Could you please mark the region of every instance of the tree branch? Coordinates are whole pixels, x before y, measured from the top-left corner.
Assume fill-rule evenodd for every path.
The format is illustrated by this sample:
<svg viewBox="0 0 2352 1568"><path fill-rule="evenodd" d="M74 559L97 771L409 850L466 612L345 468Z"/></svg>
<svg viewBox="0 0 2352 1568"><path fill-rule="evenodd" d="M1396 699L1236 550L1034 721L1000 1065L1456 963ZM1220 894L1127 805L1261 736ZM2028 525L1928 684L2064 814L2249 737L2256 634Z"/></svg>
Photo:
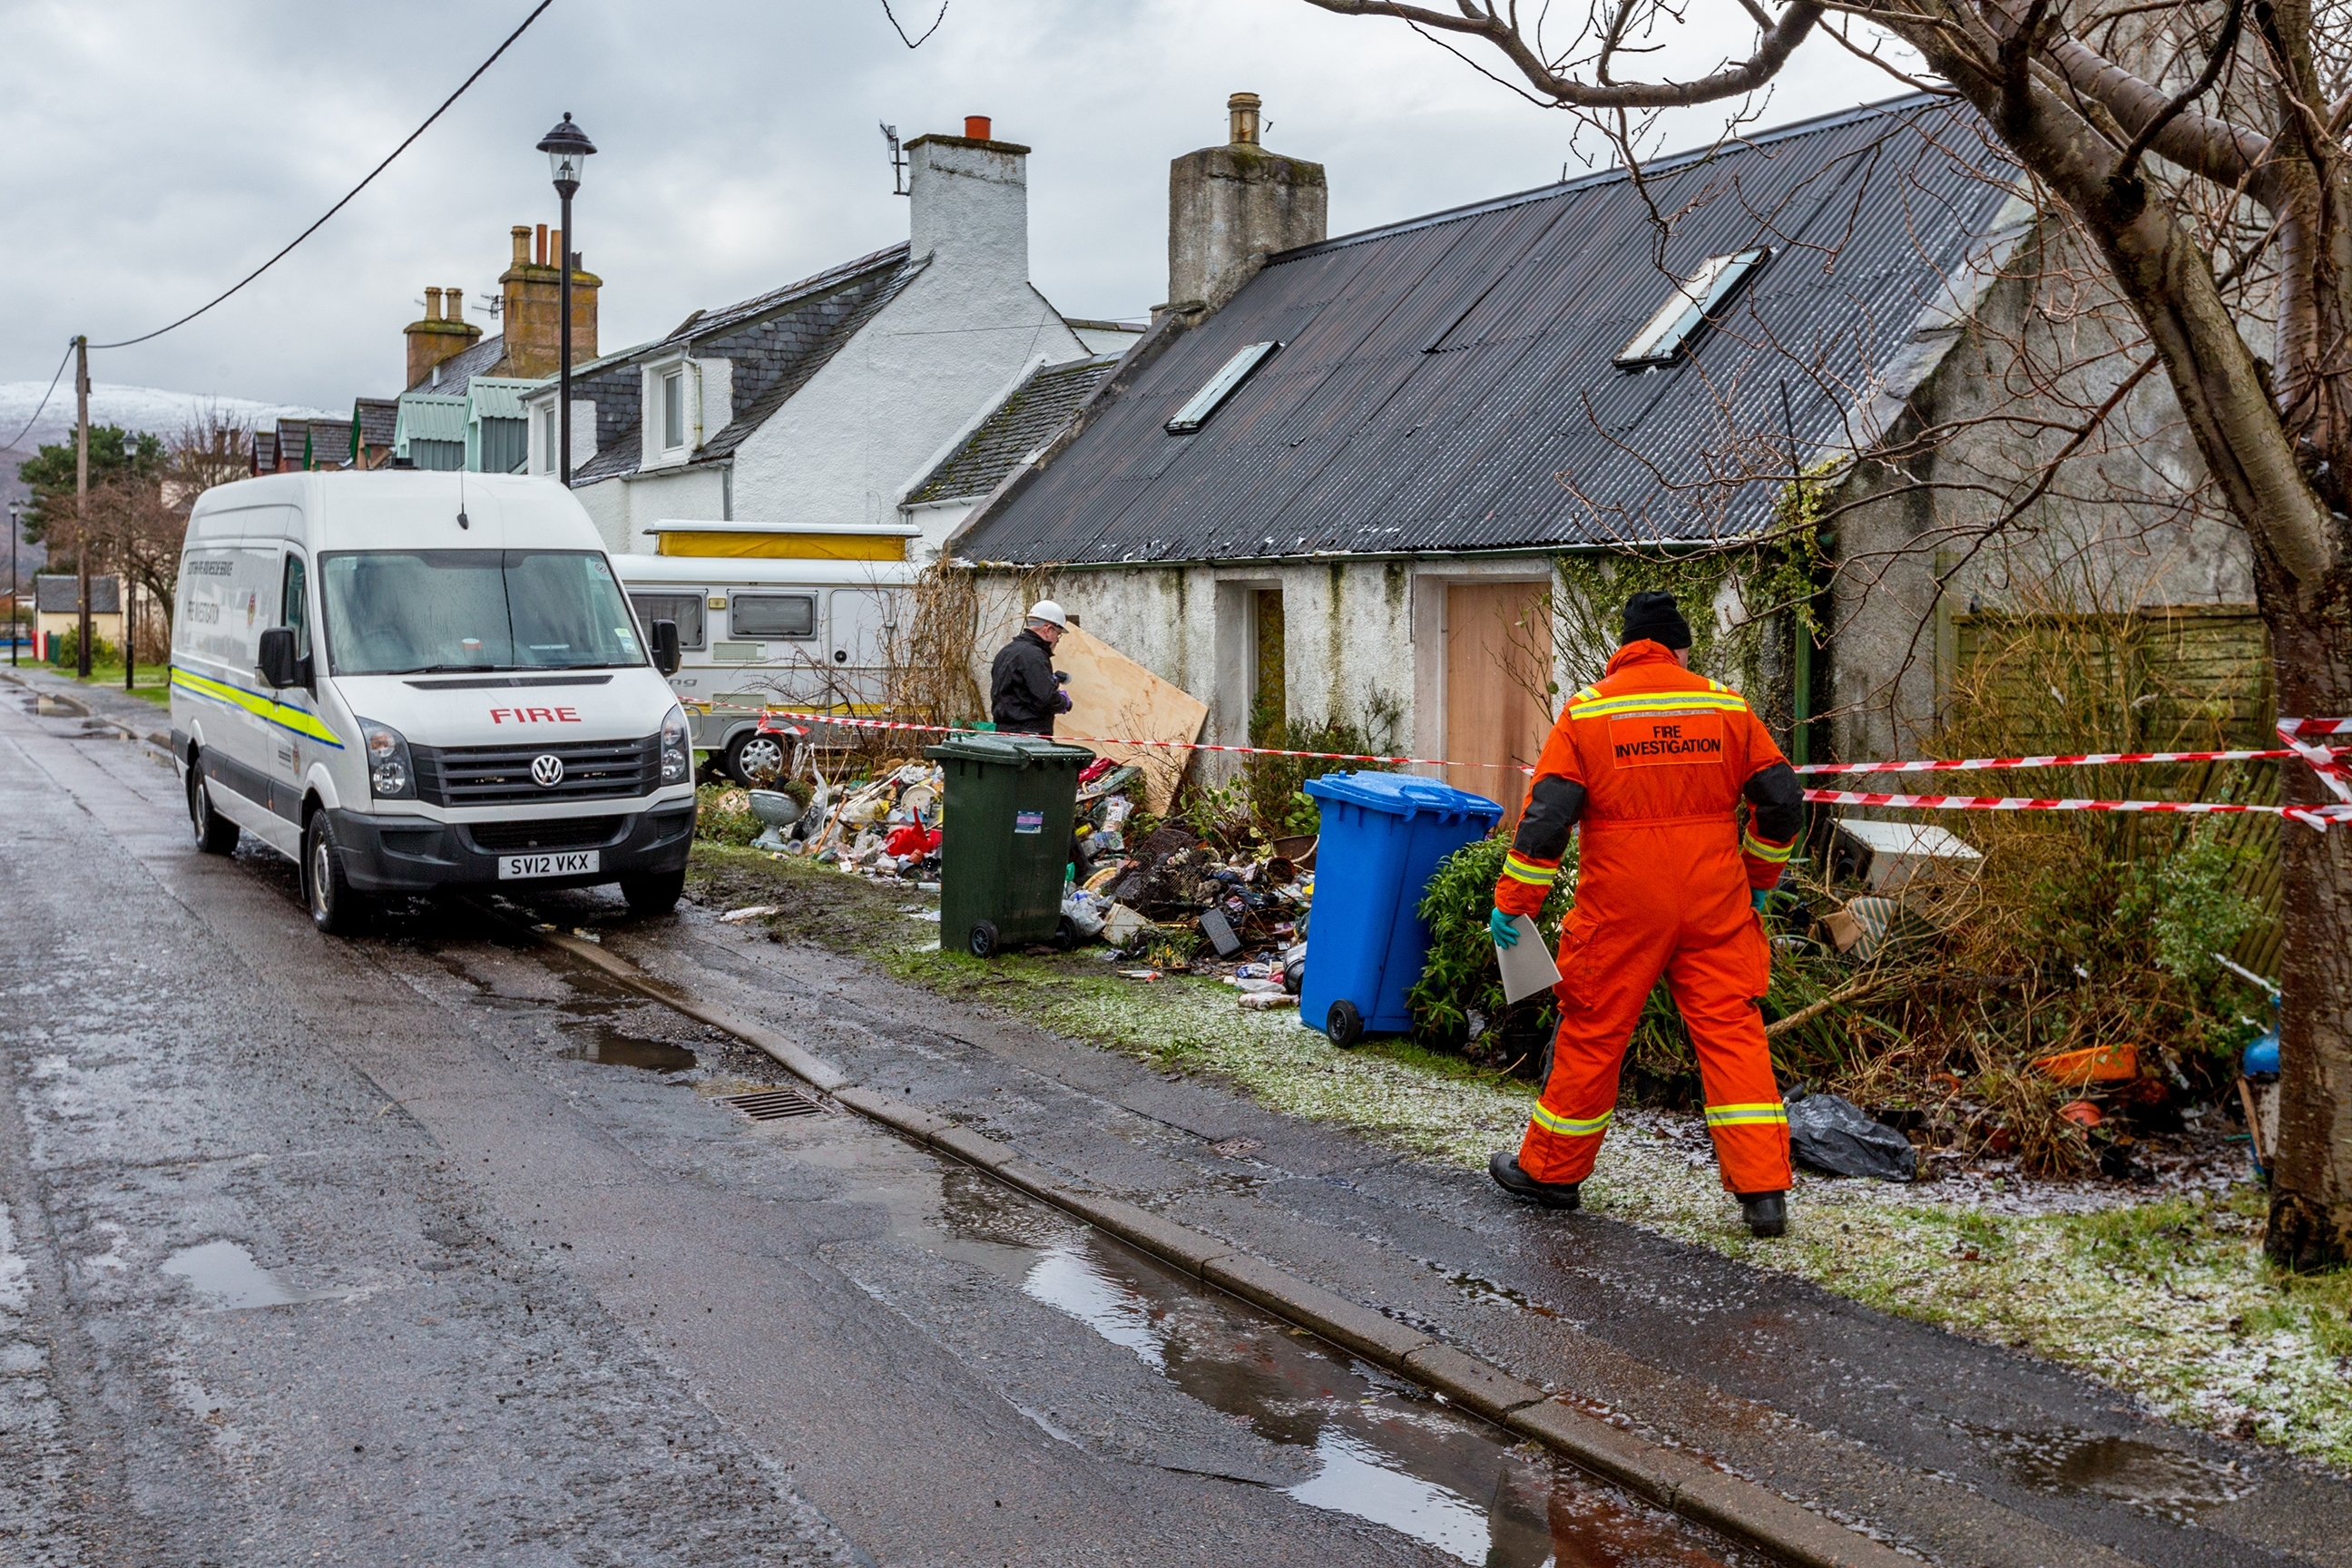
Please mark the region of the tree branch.
<svg viewBox="0 0 2352 1568"><path fill-rule="evenodd" d="M1684 107L1744 96L1772 80L1795 47L1812 31L1825 8L1822 0L1795 0L1762 36L1749 58L1686 83L1587 83L1559 73L1512 22L1491 8L1459 0L1456 14L1400 0L1305 0L1308 4L1339 15L1391 17L1428 31L1478 38L1501 52L1537 89L1558 103L1573 108L1630 110Z"/></svg>

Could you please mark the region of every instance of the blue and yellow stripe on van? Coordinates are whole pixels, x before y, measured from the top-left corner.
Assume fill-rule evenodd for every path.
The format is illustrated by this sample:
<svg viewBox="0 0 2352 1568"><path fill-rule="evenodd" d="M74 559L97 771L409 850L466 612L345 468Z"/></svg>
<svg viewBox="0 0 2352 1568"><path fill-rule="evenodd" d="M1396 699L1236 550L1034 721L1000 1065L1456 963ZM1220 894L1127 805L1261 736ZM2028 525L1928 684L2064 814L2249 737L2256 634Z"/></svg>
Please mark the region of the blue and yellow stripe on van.
<svg viewBox="0 0 2352 1568"><path fill-rule="evenodd" d="M174 667L171 675L173 688L191 695L245 710L273 726L338 750L343 749L343 743L313 712L276 701L270 698Z"/></svg>

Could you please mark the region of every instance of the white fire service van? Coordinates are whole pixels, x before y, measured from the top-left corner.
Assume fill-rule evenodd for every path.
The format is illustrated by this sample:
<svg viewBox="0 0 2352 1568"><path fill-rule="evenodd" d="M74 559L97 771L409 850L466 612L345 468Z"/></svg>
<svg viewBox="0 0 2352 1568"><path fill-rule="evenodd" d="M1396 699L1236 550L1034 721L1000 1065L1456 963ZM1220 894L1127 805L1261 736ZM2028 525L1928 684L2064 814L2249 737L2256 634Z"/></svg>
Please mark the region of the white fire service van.
<svg viewBox="0 0 2352 1568"><path fill-rule="evenodd" d="M182 560L173 626L171 731L198 847L227 855L246 830L297 862L313 921L330 933L357 929L379 895L467 887L558 888L616 882L635 912L666 911L680 895L695 819L692 749L685 715L665 679L677 662L674 625L639 626L592 521L568 491L546 478L381 470L270 475L208 489L194 507Z"/></svg>

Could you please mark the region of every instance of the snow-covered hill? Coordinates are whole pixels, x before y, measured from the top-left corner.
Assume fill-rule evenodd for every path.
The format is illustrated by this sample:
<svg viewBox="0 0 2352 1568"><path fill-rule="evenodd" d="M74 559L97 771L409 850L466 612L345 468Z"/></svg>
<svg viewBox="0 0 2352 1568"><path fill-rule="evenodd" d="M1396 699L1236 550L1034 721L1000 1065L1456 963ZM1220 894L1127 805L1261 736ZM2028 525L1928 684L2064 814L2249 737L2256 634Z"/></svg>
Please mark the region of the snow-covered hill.
<svg viewBox="0 0 2352 1568"><path fill-rule="evenodd" d="M248 425L287 417L338 417L334 411L215 395L93 383L90 403L91 423L152 434L166 439L211 411ZM68 372L29 433L15 445L17 451L30 455L39 445L68 439L74 425L75 403ZM45 381L0 382L0 442L6 442L33 415L48 386ZM348 421L351 411L346 407L339 416Z"/></svg>

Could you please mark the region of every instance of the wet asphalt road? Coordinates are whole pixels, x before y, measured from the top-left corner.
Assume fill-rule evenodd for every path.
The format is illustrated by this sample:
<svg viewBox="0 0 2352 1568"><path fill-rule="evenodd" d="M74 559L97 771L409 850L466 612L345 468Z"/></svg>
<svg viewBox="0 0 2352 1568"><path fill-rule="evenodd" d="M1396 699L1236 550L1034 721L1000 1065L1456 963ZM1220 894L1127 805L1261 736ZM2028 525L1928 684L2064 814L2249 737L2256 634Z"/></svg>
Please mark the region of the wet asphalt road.
<svg viewBox="0 0 2352 1568"><path fill-rule="evenodd" d="M957 1563L1696 1564L1743 1560L1230 1301L1198 1290L1056 1215L835 1110L754 1123L719 1096L782 1081L764 1061L459 910L424 910L357 943L319 939L298 904L290 867L251 846L229 861L193 852L173 773L145 749L0 683L0 1562L32 1564Z"/></svg>

